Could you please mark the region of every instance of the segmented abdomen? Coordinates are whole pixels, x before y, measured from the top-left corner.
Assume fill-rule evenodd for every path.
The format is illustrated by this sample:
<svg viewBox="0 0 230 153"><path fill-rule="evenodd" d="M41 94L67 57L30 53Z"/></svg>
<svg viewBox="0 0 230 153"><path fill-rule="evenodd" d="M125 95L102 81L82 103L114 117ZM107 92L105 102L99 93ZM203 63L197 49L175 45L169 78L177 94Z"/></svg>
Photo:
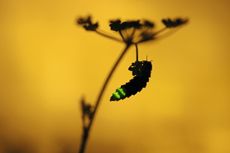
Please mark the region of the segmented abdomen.
<svg viewBox="0 0 230 153"><path fill-rule="evenodd" d="M117 101L123 99L127 97L130 97L131 95L135 95L136 93L141 91L142 89L146 87L147 83L148 82L151 75L152 65L150 61L137 61L133 63L132 64L129 68L130 72L131 70L134 77L130 81L123 85L121 85L121 87L117 89L116 90L112 95L110 99L110 101Z"/></svg>

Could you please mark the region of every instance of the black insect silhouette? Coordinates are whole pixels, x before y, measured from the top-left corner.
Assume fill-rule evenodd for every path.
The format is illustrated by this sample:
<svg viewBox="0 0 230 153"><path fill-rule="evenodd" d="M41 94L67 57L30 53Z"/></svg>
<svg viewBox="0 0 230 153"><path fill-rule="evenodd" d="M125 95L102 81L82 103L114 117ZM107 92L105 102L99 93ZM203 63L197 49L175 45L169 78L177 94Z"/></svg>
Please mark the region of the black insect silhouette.
<svg viewBox="0 0 230 153"><path fill-rule="evenodd" d="M121 85L121 87L117 89L116 90L112 95L110 99L110 101L116 101L132 96L130 95L135 95L136 93L141 91L142 89L146 87L147 83L148 82L151 75L152 65L153 64L149 61L145 60L141 61L137 61L131 64L131 65L129 68L130 71L132 71L132 75L134 76L129 82L123 85Z"/></svg>

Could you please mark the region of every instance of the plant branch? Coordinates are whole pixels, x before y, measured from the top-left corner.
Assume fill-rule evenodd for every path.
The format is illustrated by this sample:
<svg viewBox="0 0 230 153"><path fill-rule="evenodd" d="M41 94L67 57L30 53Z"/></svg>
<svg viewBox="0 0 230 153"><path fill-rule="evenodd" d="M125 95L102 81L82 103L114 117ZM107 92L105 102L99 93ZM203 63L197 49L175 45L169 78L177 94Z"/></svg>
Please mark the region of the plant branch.
<svg viewBox="0 0 230 153"><path fill-rule="evenodd" d="M177 31L182 27L183 27L183 25L179 27L171 28L165 27L159 30L152 34L152 36L148 39L141 39L140 41L136 42L136 44L140 44L146 42L150 42L148 41L155 40L153 41L159 40L161 39L169 36L173 33ZM161 33L166 32L163 34ZM167 31L168 30L170 31Z"/></svg>
<svg viewBox="0 0 230 153"><path fill-rule="evenodd" d="M155 36L159 34L168 29L169 28L165 27L157 31L153 34Z"/></svg>
<svg viewBox="0 0 230 153"><path fill-rule="evenodd" d="M135 43L136 53L136 61L138 61L138 44Z"/></svg>
<svg viewBox="0 0 230 153"><path fill-rule="evenodd" d="M87 126L83 126L83 133L79 150L79 153L84 153L86 148L87 143L91 128L95 119L96 114L100 104L102 98L109 82L111 79L116 69L126 53L131 45L132 44L126 44L126 46L120 55L117 59L110 71L100 91L95 103L94 109L92 113L92 117L90 118L89 123Z"/></svg>
<svg viewBox="0 0 230 153"><path fill-rule="evenodd" d="M95 30L96 33L104 37L114 40L120 42L124 42L118 38L111 36L107 34L104 34L106 33L98 30Z"/></svg>
<svg viewBox="0 0 230 153"><path fill-rule="evenodd" d="M157 39L159 37L155 37L157 36L169 28L165 27L155 32L151 35L150 34L149 38L145 39L142 39L135 43L138 44L145 42L149 42L148 41Z"/></svg>
<svg viewBox="0 0 230 153"><path fill-rule="evenodd" d="M120 29L119 32L119 33L122 38L122 39L125 43L126 41Z"/></svg>

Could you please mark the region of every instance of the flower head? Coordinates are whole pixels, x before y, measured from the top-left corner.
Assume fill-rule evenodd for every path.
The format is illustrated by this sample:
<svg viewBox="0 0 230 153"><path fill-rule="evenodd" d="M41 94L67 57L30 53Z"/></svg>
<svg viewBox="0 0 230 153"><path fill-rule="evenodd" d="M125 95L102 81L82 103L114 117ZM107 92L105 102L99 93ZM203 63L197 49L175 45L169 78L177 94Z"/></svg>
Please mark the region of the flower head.
<svg viewBox="0 0 230 153"><path fill-rule="evenodd" d="M188 22L188 19L177 18L173 19L167 18L166 19L162 19L162 23L168 28L172 28L180 26Z"/></svg>
<svg viewBox="0 0 230 153"><path fill-rule="evenodd" d="M173 19L169 18L162 19L162 22L164 26L164 28L160 30L156 31L155 30L155 23L149 20L131 20L121 21L120 19L110 20L109 25L111 30L117 32L118 32L122 39L122 40L116 37L110 35L104 32L99 29L99 23L97 22L93 22L91 16L87 16L85 17L79 17L77 20L77 24L81 26L86 30L89 31L93 31L100 35L111 39L114 40L128 44L136 44L152 40L158 38L159 34L167 29L172 29L185 24L188 22L188 19L182 18L177 18Z"/></svg>
<svg viewBox="0 0 230 153"><path fill-rule="evenodd" d="M152 30L154 27L154 23L148 20L133 20L123 21L123 22L119 19L115 19L117 20L111 20L109 25L112 31L114 31L119 32L123 39L126 43L135 43L139 41L144 38L145 40L147 37L149 38L153 36L153 32Z"/></svg>
<svg viewBox="0 0 230 153"><path fill-rule="evenodd" d="M99 26L98 22L93 23L92 20L91 16L86 16L88 17L81 17L77 19L77 24L78 24L84 27L85 30L91 31L95 31L98 27Z"/></svg>

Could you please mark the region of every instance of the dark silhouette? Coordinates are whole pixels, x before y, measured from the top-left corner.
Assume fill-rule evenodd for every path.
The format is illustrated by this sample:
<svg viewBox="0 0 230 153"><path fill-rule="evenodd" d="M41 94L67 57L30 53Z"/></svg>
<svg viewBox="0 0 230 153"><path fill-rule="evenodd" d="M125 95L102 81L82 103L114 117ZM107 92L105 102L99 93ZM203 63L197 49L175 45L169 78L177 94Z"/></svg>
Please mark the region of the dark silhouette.
<svg viewBox="0 0 230 153"><path fill-rule="evenodd" d="M99 29L99 22L93 22L91 15L86 17L79 17L77 20L77 24L81 26L88 31L94 32L102 36L125 44L125 46L123 50L112 67L107 77L106 78L104 83L95 102L95 105L93 106L87 103L83 97L81 101L82 109L82 118L83 130L80 147L79 149L79 153L84 153L91 128L92 128L93 122L100 103L105 90L109 82L120 62L131 46L135 44L136 50L136 61L138 61L138 44L155 40L162 37L160 34L168 29L170 30L183 25L187 23L188 19L179 18L173 19L162 19L162 23L164 24L164 28L157 31L152 31L155 27L154 23L148 20L134 20L122 21L119 19L111 20L109 25L112 31L116 31L120 36L120 38L115 37L108 34ZM151 71L150 67L144 70L147 72L145 79L141 79L133 83L139 83L143 81L145 82L142 86L138 87L138 90L142 89L146 84L150 75L150 71ZM133 86L129 88L135 88L139 85L133 85ZM132 73L137 73L135 69ZM133 90L131 94L135 93Z"/></svg>
<svg viewBox="0 0 230 153"><path fill-rule="evenodd" d="M123 85L121 85L121 87L117 89L116 90L112 95L110 99L110 101L117 101L123 99L127 97L130 97L131 95L135 95L136 93L141 91L142 89L146 87L148 80L149 82L149 78L151 75L152 66L151 62L146 60L142 61L138 61L138 58L134 63L133 62L129 68L130 71L132 71L132 75L135 76L129 82Z"/></svg>

